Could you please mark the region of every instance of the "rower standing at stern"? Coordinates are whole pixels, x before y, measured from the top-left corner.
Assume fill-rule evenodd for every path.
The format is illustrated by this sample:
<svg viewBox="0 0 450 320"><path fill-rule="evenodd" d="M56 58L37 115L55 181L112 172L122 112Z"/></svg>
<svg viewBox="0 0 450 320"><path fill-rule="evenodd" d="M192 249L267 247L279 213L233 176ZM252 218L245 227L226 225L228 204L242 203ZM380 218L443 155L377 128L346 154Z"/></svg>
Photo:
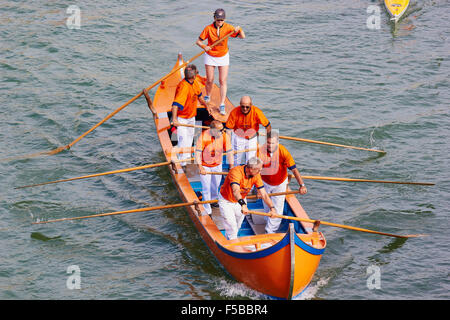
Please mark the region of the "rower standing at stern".
<svg viewBox="0 0 450 320"><path fill-rule="evenodd" d="M210 47L213 43L230 33L234 33L230 36L245 39L245 33L239 26L235 27L225 22L226 15L224 9L217 9L214 13L214 22L210 25L206 26L200 35L196 43L200 47L206 52L204 56L205 70L206 72L205 101L209 102L212 89L213 88L215 67L217 66L219 71L220 95L220 105L219 109L221 114L226 114L225 109L225 102L227 91L227 81L229 66L229 59L228 38L212 48ZM202 42L208 39L208 45L206 45Z"/></svg>
<svg viewBox="0 0 450 320"><path fill-rule="evenodd" d="M263 200L267 204L270 209L269 213L273 215L277 213L271 199L265 190L263 182L260 174L262 167L262 161L255 157L247 161L247 165L237 166L230 170L220 190L219 199L219 204L220 212L224 220L225 234L228 239L236 239L245 214L248 214L248 208L245 199L248 194L254 185L258 189Z"/></svg>

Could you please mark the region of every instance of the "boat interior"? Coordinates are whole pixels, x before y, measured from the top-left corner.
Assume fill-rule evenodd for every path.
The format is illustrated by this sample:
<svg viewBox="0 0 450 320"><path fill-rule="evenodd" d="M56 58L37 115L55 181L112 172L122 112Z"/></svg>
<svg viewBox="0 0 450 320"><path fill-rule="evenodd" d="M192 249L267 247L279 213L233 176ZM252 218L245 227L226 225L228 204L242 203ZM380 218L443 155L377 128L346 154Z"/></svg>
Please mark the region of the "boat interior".
<svg viewBox="0 0 450 320"><path fill-rule="evenodd" d="M265 227L266 217L254 214L248 214L245 218L238 233L238 239L247 236L261 235L265 234ZM185 173L190 185L201 202L202 199L202 187L198 170L197 164L191 163L188 162L185 168ZM283 219L277 233L280 233L280 238L288 231L290 222L294 225L295 232L299 235L304 234L310 234L313 228L305 227L300 223L301 222ZM211 206L212 210L211 218L219 230L225 237L225 231L223 225L223 219L217 206ZM209 124L212 119L204 108L199 108L196 120L197 123L205 126ZM264 209L262 199L254 199L248 198L247 201L249 210L264 212ZM284 207L284 212L279 214L296 217L292 210L287 201L286 200ZM176 146L177 141L176 134L169 129L169 133L173 146ZM224 154L223 159L222 171L226 172L229 170L229 166L225 155ZM196 129L196 136L194 139L195 142L201 129ZM226 177L222 176L220 185L222 185ZM256 195L256 189L253 189L250 194ZM171 112L167 112L167 116L171 119ZM270 246L270 244L266 244L266 246ZM253 246L253 248L258 249Z"/></svg>

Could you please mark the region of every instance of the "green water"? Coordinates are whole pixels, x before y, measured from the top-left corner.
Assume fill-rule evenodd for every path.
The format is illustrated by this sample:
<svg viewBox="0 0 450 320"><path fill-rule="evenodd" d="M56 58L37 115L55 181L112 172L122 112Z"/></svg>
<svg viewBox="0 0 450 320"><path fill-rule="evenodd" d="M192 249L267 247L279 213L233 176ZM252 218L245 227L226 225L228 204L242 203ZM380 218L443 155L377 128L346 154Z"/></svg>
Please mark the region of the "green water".
<svg viewBox="0 0 450 320"><path fill-rule="evenodd" d="M449 194L449 140L450 6L448 0L413 1L405 18L394 29L380 1L234 1L199 3L195 1L101 1L72 3L81 9L80 29L68 29L68 2L18 2L6 0L0 8L0 160L66 145L171 69L180 51L187 60L200 50L193 44L217 7L226 8L229 22L245 29L247 39L230 39L231 59L228 87L228 98L236 105L242 95L249 95L283 135L386 150L387 155L288 141L283 142L293 155L302 174L405 181L427 181L437 183L434 187L313 181L307 180L308 194L299 199L311 218L398 234L428 233L430 237L403 240L321 226L329 244L310 286L300 299L450 299L448 222ZM32 221L75 216L181 202L167 169L162 168L20 190L12 187L164 161L148 108L142 97L75 145L72 149L53 156L0 162L0 299L262 299L266 298L234 281L222 270L201 239L183 208L45 225L31 225ZM80 268L81 289L67 289L68 268L74 264ZM380 29L370 30L366 24L370 4L380 7ZM372 267L379 268L380 289L368 289ZM204 75L201 57L195 62Z"/></svg>

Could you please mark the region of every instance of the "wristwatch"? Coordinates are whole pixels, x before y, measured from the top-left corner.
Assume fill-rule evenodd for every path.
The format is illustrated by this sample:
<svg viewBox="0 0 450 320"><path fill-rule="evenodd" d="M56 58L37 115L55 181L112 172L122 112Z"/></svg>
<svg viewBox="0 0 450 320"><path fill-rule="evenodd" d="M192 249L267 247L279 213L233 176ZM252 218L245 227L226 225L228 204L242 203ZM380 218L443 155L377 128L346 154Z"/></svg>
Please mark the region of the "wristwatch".
<svg viewBox="0 0 450 320"><path fill-rule="evenodd" d="M301 184L301 187L305 187L305 184Z"/></svg>

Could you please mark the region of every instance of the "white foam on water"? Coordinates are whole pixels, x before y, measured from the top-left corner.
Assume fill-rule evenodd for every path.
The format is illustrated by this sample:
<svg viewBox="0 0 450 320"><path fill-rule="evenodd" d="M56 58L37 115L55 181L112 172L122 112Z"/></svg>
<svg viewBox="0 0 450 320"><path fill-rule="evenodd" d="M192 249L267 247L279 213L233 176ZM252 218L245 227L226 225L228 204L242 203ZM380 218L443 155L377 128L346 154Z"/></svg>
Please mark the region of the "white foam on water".
<svg viewBox="0 0 450 320"><path fill-rule="evenodd" d="M223 296L227 298L231 298L246 297L253 300L270 299L270 297L254 290L248 287L242 283L231 282L224 280L220 280L216 285L216 289ZM311 300L316 298L317 292L323 287L329 283L330 277L326 278L321 278L316 282L311 284L305 289L303 293L296 297L295 300Z"/></svg>
<svg viewBox="0 0 450 320"><path fill-rule="evenodd" d="M294 299L296 300L311 300L315 298L318 291L328 283L330 279L330 277L326 278L323 278L319 279L315 284L311 283L299 296Z"/></svg>
<svg viewBox="0 0 450 320"><path fill-rule="evenodd" d="M220 280L216 285L217 291L223 296L229 298L246 297L250 299L255 300L267 299L267 296L248 287L242 283L231 282L224 280Z"/></svg>

